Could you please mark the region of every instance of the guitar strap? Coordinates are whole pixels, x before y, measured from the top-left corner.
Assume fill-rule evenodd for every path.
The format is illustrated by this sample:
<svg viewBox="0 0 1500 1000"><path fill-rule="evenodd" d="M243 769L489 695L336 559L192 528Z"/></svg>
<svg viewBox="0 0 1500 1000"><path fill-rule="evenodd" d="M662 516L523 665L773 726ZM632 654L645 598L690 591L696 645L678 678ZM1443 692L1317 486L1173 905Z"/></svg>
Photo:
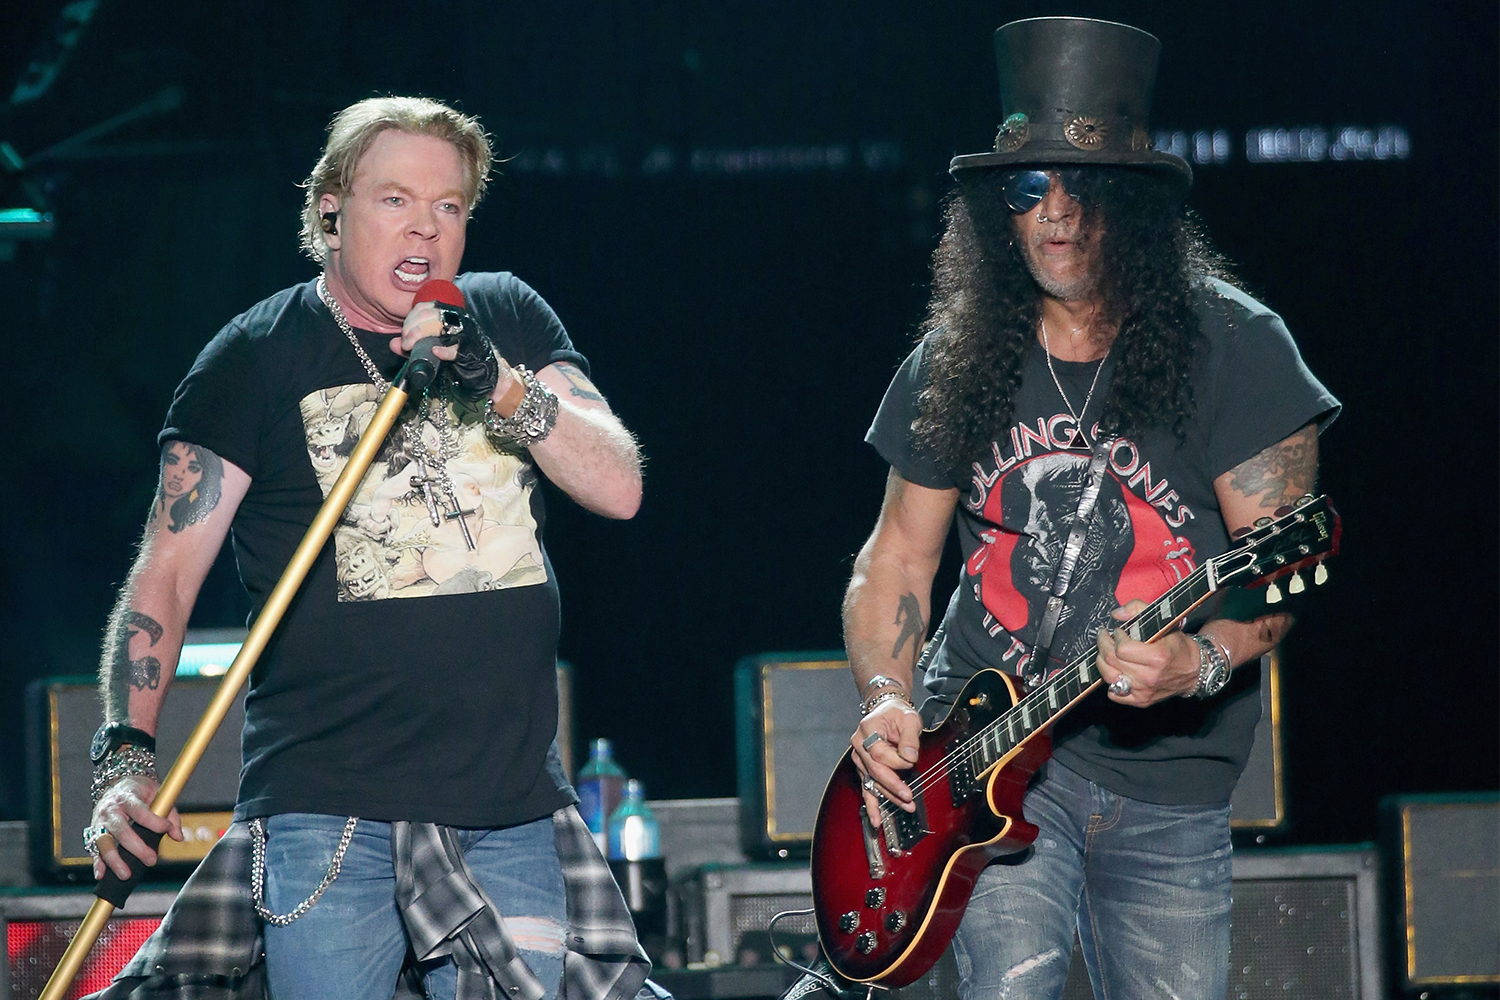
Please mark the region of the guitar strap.
<svg viewBox="0 0 1500 1000"><path fill-rule="evenodd" d="M1073 573L1091 524L1109 455L1115 439L1109 438L1096 444L1089 466L1088 477L1081 494L1078 508L1053 579L1043 619L1039 627L1031 658L1021 672L1021 679L1028 689L1047 676L1046 666Z"/></svg>

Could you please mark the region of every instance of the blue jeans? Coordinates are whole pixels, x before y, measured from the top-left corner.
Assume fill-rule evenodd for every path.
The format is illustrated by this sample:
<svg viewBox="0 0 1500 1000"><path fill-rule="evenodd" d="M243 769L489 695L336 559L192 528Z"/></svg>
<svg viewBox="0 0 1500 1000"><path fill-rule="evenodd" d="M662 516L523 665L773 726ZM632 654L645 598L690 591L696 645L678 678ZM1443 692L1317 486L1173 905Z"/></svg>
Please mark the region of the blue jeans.
<svg viewBox="0 0 1500 1000"><path fill-rule="evenodd" d="M383 1000L392 996L409 945L397 905L389 823L360 819L345 855L340 875L311 909L286 927L264 926L267 976L272 1000ZM567 927L565 890L550 816L512 828L459 830L464 856L478 883L496 906L518 951L548 992L545 1000L555 999L561 979ZM286 913L307 897L325 875L345 825L347 817L312 814L282 814L267 820L266 904L275 913ZM450 957L422 964L423 981L429 997L446 1000L455 996L458 969Z"/></svg>
<svg viewBox="0 0 1500 1000"><path fill-rule="evenodd" d="M1205 806L1165 806L1124 798L1080 777L1053 760L1026 795L1024 813L1041 830L1030 851L994 862L982 872L954 943L964 1000L1055 1000L1063 994L1076 929L1097 1000L1224 1000L1228 986L1232 868L1228 803Z"/></svg>

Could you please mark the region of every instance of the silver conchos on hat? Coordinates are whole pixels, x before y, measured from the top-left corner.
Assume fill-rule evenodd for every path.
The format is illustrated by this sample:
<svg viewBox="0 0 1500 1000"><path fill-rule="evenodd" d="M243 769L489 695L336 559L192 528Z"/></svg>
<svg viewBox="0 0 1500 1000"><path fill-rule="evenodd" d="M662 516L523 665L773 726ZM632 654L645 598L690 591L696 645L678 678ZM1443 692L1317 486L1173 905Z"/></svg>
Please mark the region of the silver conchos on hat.
<svg viewBox="0 0 1500 1000"><path fill-rule="evenodd" d="M1149 114L1161 44L1155 36L1125 24L1084 18L1048 17L1009 22L994 33L1003 119L992 151L956 156L949 169L956 178L968 171L1008 167L1063 165L1120 165L1162 171L1185 190L1192 184L1192 169L1183 158L1151 148Z"/></svg>

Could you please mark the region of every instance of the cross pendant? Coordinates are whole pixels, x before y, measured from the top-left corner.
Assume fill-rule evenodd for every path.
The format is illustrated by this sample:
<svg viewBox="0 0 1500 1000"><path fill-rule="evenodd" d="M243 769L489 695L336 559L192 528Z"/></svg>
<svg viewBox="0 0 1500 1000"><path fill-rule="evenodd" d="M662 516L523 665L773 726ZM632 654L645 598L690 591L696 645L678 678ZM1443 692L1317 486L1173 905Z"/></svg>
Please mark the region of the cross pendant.
<svg viewBox="0 0 1500 1000"><path fill-rule="evenodd" d="M477 512L478 507L468 510L463 509L452 487L445 485L444 490L447 495L448 500L454 507L453 511L444 513L444 518L450 520L456 519L468 549L474 551L476 546L465 519L467 515Z"/></svg>
<svg viewBox="0 0 1500 1000"><path fill-rule="evenodd" d="M410 483L413 490L419 491L427 507L431 522L434 527L441 527L443 518L437 499L432 487L437 480L423 476L411 476Z"/></svg>

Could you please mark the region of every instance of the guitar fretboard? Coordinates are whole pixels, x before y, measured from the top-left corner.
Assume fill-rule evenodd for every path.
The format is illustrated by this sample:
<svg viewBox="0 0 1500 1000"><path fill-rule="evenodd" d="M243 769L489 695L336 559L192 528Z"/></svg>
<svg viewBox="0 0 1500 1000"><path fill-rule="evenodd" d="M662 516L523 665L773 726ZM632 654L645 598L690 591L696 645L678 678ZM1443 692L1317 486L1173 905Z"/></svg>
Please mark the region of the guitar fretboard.
<svg viewBox="0 0 1500 1000"><path fill-rule="evenodd" d="M1049 677L993 722L957 746L951 755L950 773L955 778L955 792L966 787L977 789L979 776L1034 734L1062 714L1100 679L1096 667L1097 649L1091 649ZM1209 574L1209 563L1200 567L1121 627L1130 637L1139 641L1150 641L1215 590Z"/></svg>

